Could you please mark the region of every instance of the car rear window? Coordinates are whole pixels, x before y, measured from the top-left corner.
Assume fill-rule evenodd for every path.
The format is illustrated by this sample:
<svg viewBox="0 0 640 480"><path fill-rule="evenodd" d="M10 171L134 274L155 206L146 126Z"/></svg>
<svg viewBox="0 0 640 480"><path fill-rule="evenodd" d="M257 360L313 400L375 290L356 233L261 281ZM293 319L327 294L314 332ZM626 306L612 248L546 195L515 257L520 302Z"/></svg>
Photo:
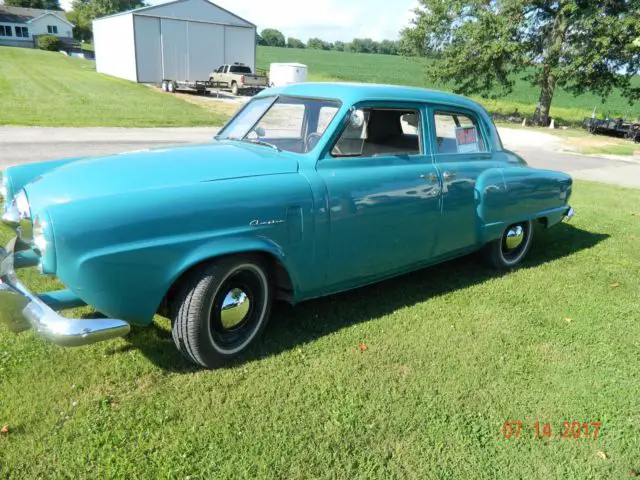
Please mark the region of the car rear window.
<svg viewBox="0 0 640 480"><path fill-rule="evenodd" d="M251 74L251 68L246 66L231 66L230 68L230 72L233 73L238 73Z"/></svg>

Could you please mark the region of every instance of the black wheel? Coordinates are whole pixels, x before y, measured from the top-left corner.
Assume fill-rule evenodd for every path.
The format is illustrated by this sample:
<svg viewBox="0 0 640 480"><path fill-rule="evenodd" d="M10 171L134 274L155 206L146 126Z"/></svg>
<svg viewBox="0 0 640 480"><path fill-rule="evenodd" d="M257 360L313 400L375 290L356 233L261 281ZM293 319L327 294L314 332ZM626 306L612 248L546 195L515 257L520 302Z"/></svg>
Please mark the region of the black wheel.
<svg viewBox="0 0 640 480"><path fill-rule="evenodd" d="M238 86L236 82L233 82L231 86L231 91L233 95L237 96L238 94Z"/></svg>
<svg viewBox="0 0 640 480"><path fill-rule="evenodd" d="M272 290L268 270L260 257L251 255L219 259L196 270L185 279L173 304L172 312L172 335L178 350L188 359L194 363L206 368L215 368L221 366L238 355L260 336L268 321L272 300Z"/></svg>
<svg viewBox="0 0 640 480"><path fill-rule="evenodd" d="M493 267L501 269L512 268L516 267L524 258L530 249L533 236L532 220L523 222L511 225L506 229L501 238L487 244L484 248L482 252L486 262Z"/></svg>

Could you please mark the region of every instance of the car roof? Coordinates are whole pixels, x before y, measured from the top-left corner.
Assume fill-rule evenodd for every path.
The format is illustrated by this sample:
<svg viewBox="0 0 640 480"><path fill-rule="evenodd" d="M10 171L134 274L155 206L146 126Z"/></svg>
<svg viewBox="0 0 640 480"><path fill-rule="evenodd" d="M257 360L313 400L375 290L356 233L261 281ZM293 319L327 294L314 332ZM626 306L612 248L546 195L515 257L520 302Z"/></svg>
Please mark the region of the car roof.
<svg viewBox="0 0 640 480"><path fill-rule="evenodd" d="M342 82L302 82L284 86L265 89L255 97L278 95L286 95L332 99L336 99L350 105L364 101L379 100L433 102L459 106L475 110L485 110L480 104L466 97L434 89L386 84L377 84Z"/></svg>

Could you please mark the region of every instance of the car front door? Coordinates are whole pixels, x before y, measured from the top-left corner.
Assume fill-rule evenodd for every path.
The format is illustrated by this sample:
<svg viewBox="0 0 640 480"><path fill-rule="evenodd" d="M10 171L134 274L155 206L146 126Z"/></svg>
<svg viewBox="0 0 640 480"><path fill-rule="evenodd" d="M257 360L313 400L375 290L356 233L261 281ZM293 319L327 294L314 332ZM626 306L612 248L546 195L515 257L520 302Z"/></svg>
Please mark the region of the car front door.
<svg viewBox="0 0 640 480"><path fill-rule="evenodd" d="M426 109L416 104L364 105L358 111L363 125L357 126L359 120L344 119L343 128L329 145L329 150L317 165L317 172L325 183L329 221L329 244L326 286L338 289L357 284L403 270L410 266L428 261L431 257L440 215L440 183L432 157L425 145Z"/></svg>
<svg viewBox="0 0 640 480"><path fill-rule="evenodd" d="M472 112L462 109L445 106L434 105L429 108L429 120L431 136L429 143L442 181L442 217L435 249L435 257L448 256L476 247L480 239L480 225L477 213L476 188L478 177L488 169L499 166L488 147L487 133L483 125Z"/></svg>

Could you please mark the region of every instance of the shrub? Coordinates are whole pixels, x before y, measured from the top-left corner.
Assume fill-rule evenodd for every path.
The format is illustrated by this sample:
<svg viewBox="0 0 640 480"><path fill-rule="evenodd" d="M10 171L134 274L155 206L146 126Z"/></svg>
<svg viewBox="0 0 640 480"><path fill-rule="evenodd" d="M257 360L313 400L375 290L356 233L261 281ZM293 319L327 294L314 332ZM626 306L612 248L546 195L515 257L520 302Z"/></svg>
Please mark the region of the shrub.
<svg viewBox="0 0 640 480"><path fill-rule="evenodd" d="M38 38L38 47L43 50L52 51L58 51L61 45L61 41L57 36L51 35L43 35Z"/></svg>

